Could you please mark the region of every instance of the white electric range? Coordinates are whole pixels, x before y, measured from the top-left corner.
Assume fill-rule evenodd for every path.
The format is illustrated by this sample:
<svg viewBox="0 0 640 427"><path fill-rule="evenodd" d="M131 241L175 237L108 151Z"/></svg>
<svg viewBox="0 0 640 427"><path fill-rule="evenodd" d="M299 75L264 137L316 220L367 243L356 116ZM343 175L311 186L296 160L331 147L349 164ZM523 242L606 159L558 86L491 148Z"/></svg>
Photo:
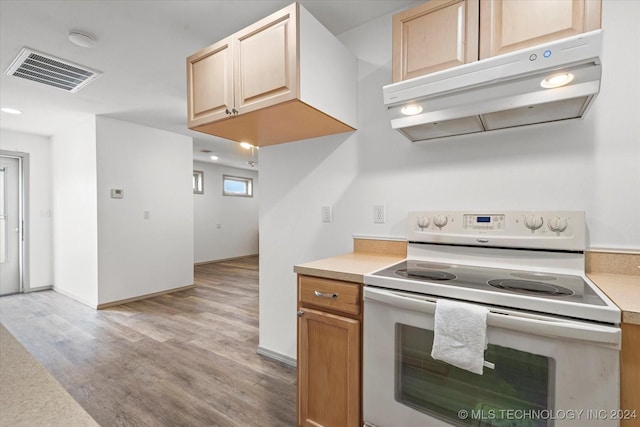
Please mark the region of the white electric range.
<svg viewBox="0 0 640 427"><path fill-rule="evenodd" d="M365 276L364 347L363 359L364 419L369 425L382 426L426 425L609 426L617 425L614 419L590 419L588 410L617 410L619 403L619 383L620 311L585 275L586 226L584 213L576 211L542 212L411 212L408 217L408 245L407 260ZM489 308L487 327L488 346L484 356L495 368L478 375L430 358L435 310L439 299L457 300Z"/></svg>

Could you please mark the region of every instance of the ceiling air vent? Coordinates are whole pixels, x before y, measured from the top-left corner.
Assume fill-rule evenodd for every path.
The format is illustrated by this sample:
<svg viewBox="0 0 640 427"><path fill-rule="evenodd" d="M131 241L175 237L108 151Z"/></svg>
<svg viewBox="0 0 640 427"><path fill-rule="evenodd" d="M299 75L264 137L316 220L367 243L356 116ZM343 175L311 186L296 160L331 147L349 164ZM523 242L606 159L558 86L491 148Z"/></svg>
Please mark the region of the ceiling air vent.
<svg viewBox="0 0 640 427"><path fill-rule="evenodd" d="M5 72L6 75L11 75L58 88L70 92L74 93L78 91L100 75L101 73L83 66L43 53L32 50L24 47L16 58Z"/></svg>

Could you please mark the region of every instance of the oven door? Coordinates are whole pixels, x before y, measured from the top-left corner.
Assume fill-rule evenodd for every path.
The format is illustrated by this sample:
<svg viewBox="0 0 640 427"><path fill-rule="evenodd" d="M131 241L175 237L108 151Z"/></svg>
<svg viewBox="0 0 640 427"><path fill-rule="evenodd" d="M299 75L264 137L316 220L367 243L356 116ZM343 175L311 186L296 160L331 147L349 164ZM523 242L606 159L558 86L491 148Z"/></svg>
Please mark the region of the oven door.
<svg viewBox="0 0 640 427"><path fill-rule="evenodd" d="M485 360L495 365L492 369L485 367L483 375L478 375L431 358L436 300L430 297L368 287L364 287L363 402L365 424L381 427L446 426L454 425L467 426L617 426L616 412L619 408L619 368L620 328L490 307L487 323L488 348L485 352Z"/></svg>

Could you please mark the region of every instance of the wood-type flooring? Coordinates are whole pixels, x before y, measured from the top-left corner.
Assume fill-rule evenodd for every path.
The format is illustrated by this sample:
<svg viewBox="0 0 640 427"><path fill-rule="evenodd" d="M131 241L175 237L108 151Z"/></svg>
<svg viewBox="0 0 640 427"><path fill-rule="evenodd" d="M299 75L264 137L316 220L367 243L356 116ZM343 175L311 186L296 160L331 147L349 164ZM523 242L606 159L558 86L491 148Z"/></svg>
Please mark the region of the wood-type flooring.
<svg viewBox="0 0 640 427"><path fill-rule="evenodd" d="M240 259L195 266L195 288L100 310L95 310L53 291L14 295L0 298L0 321L47 369L101 426L295 426L295 368L255 354L258 343L258 257Z"/></svg>

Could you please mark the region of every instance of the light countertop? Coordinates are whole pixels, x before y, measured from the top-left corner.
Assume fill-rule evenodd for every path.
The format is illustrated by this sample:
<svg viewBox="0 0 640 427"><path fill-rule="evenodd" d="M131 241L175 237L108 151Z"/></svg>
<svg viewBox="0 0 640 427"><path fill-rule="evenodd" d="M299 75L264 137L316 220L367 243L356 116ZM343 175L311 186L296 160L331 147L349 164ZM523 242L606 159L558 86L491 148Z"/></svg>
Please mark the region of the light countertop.
<svg viewBox="0 0 640 427"><path fill-rule="evenodd" d="M365 274L376 271L404 260L406 257L366 253L355 252L319 260L297 265L293 268L295 273L351 282L363 283Z"/></svg>
<svg viewBox="0 0 640 427"><path fill-rule="evenodd" d="M586 274L622 311L622 322L640 325L640 276L636 275L615 274L609 273L594 272Z"/></svg>
<svg viewBox="0 0 640 427"><path fill-rule="evenodd" d="M8 426L15 427L48 426L53 427L100 427L95 421L63 387L11 334L4 326L0 324L0 375L2 379L2 385L0 389L0 427Z"/></svg>

